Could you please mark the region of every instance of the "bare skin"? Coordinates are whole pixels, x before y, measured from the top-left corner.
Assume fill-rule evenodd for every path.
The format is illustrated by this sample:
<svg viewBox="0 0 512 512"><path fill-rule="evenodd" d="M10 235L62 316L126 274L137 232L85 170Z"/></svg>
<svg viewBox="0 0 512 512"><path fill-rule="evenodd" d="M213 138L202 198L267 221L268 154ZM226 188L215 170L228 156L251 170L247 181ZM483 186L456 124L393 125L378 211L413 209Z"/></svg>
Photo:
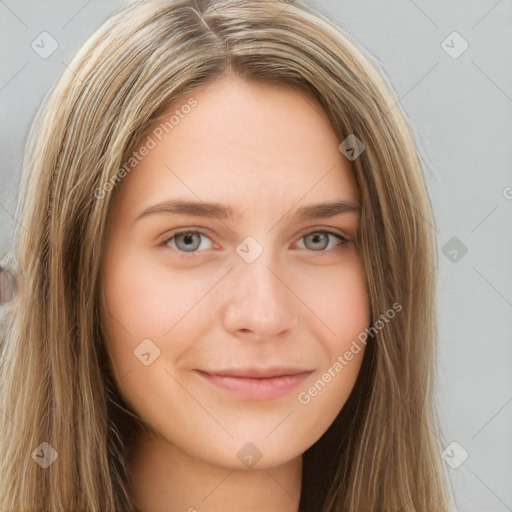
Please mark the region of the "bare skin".
<svg viewBox="0 0 512 512"><path fill-rule="evenodd" d="M152 435L140 436L130 459L131 491L142 512L240 512L297 512L300 496L303 453L323 435L345 403L358 375L364 350L360 350L337 372L331 368L369 322L369 306L362 266L353 238L359 225L358 197L358 189L350 165L338 148L339 143L324 112L311 96L288 87L249 83L229 74L198 90L169 109L169 115L193 97L198 104L155 145L120 184L110 219L102 268L102 297L103 317L114 374L124 398L151 429ZM189 209L187 213L165 212L141 214L150 207L174 199L231 206L236 214L220 218ZM349 206L333 215L296 216L301 207L333 201L346 202ZM155 123L142 140L153 134L159 123Z"/></svg>

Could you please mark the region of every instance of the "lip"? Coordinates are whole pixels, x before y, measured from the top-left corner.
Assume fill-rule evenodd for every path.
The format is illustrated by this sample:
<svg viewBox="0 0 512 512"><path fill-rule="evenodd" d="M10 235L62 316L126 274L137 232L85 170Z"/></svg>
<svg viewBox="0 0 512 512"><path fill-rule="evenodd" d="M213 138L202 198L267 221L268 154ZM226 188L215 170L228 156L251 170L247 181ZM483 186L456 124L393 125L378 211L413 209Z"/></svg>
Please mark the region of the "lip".
<svg viewBox="0 0 512 512"><path fill-rule="evenodd" d="M201 377L211 384L217 387L225 390L233 394L242 400L263 401L276 399L285 396L298 386L313 373L313 370L309 370L286 368L247 368L243 369L235 369L212 371L195 370Z"/></svg>

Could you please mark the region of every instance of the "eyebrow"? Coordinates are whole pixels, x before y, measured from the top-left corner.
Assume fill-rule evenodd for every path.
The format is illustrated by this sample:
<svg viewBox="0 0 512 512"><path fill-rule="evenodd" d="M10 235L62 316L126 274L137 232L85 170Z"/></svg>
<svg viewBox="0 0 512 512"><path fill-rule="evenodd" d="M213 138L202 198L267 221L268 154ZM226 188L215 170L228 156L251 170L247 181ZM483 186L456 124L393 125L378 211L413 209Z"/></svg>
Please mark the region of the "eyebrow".
<svg viewBox="0 0 512 512"><path fill-rule="evenodd" d="M240 219L240 211L230 206L215 202L199 202L175 199L170 200L151 206L138 215L135 220L136 221L147 216L157 214L180 214L211 218L223 220L229 220L236 221ZM341 200L334 200L326 202L313 204L301 207L297 209L294 215L295 218L302 221L317 218L330 218L348 212L359 212L360 208L358 204L353 202Z"/></svg>

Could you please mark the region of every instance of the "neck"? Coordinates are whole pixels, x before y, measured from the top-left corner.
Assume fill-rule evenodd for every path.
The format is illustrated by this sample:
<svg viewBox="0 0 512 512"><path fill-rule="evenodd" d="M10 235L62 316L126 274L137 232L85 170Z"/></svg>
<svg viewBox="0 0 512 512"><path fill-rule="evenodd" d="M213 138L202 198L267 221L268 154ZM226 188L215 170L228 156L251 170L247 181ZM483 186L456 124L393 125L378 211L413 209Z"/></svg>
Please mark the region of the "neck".
<svg viewBox="0 0 512 512"><path fill-rule="evenodd" d="M130 491L138 507L141 512L203 512L220 510L226 512L298 512L301 489L302 457L300 456L279 466L266 469L242 470L213 465L205 461L192 457L161 437L144 434L139 439L134 448L129 461L130 480Z"/></svg>

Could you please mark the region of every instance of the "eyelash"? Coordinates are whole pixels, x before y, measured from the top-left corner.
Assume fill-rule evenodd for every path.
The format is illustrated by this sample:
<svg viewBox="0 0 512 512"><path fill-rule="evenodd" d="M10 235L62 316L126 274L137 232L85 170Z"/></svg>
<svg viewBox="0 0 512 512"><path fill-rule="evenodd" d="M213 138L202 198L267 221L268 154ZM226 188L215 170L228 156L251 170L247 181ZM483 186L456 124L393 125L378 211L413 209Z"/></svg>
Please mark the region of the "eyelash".
<svg viewBox="0 0 512 512"><path fill-rule="evenodd" d="M324 229L315 230L311 231L300 237L301 240L308 236L312 234L326 234L333 235L342 242L338 245L342 246L351 240L346 237L335 231L330 229L322 228ZM183 229L185 230L177 231L173 232L166 240L162 242L162 246L168 246L169 242L179 235L188 234L198 234L210 238L207 234L200 230L190 229ZM183 251L179 249L173 247L171 248L179 253L181 257L191 257L195 254L203 251ZM324 253L334 249L332 247L331 249L327 249L315 251L313 250L308 250L311 252Z"/></svg>

